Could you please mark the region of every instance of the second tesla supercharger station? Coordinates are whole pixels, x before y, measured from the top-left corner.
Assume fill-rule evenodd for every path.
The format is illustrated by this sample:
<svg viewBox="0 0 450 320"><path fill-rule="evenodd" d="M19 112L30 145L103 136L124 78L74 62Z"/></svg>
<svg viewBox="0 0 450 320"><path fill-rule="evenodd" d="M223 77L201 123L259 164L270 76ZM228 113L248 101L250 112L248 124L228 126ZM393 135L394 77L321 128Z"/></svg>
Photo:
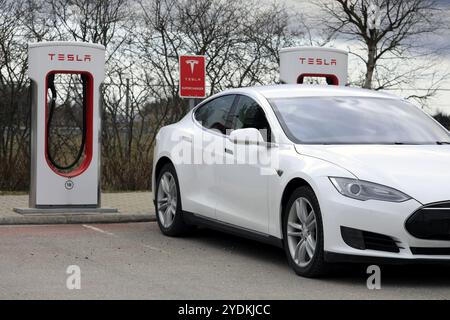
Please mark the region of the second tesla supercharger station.
<svg viewBox="0 0 450 320"><path fill-rule="evenodd" d="M303 84L307 78L324 78L329 85L338 85L343 86L347 85L348 71L348 52L339 49L318 47L294 47L292 48L284 48L280 50L280 78L281 82L289 84Z"/></svg>
<svg viewBox="0 0 450 320"><path fill-rule="evenodd" d="M100 193L100 178L101 88L105 73L105 49L102 45L74 42L41 42L29 45L28 54L29 74L32 84L31 178L29 206L28 211L32 212L37 209L46 210L65 209L78 211L109 212L118 210L114 209L101 208ZM76 132L77 151L68 163L61 163L61 158L65 158L51 150L51 141L50 137L55 131L59 133ZM72 112L78 112L78 121L77 125L70 125L56 126L52 123ZM74 81L78 83L78 89L72 100L68 100L67 96L73 86ZM77 99L78 111L71 110L74 106ZM26 213L27 209L18 209L19 212ZM59 79L66 79L66 82L57 82ZM63 147L57 152L66 152ZM56 110L60 104L65 107Z"/></svg>

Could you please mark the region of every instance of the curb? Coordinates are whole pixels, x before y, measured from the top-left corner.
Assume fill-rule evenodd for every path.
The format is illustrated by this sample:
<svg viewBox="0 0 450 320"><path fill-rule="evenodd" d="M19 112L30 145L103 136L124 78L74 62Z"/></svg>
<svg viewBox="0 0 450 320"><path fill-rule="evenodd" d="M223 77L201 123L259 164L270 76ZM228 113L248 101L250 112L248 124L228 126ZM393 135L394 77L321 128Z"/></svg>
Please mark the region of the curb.
<svg viewBox="0 0 450 320"><path fill-rule="evenodd" d="M153 214L67 214L63 215L59 214L49 215L23 215L17 214L17 216L0 217L0 225L31 225L54 224L76 224L109 223L120 223L143 222L151 222L156 221L156 216Z"/></svg>

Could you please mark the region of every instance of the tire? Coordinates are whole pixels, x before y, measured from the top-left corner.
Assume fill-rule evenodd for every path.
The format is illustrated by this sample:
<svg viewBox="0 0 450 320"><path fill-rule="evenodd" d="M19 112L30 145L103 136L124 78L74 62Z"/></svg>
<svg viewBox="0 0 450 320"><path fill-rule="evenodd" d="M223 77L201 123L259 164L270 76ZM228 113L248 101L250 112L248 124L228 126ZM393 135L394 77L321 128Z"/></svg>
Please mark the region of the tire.
<svg viewBox="0 0 450 320"><path fill-rule="evenodd" d="M156 203L155 205L157 222L162 233L167 236L175 237L187 234L191 228L183 221L180 190L177 175L173 164L167 162L163 167L159 173L156 182L155 195ZM164 198L168 200L163 201Z"/></svg>
<svg viewBox="0 0 450 320"><path fill-rule="evenodd" d="M283 213L283 242L285 251L290 265L297 275L311 278L318 277L327 273L328 267L324 260L324 251L323 226L319 203L313 191L310 187L303 186L294 190L289 199ZM298 212L306 212L306 215L298 214ZM311 214L314 214L315 225L314 223ZM301 210L306 207L306 211ZM311 255L312 247L314 249Z"/></svg>

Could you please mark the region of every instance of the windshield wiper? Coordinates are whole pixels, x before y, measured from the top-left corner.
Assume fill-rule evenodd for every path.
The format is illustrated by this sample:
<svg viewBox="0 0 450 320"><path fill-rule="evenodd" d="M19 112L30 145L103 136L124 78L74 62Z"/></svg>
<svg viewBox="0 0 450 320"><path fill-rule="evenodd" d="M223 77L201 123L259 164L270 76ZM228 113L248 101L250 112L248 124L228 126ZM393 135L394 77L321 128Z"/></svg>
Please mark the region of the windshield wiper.
<svg viewBox="0 0 450 320"><path fill-rule="evenodd" d="M450 145L450 142L444 141L436 141L436 144L441 145Z"/></svg>

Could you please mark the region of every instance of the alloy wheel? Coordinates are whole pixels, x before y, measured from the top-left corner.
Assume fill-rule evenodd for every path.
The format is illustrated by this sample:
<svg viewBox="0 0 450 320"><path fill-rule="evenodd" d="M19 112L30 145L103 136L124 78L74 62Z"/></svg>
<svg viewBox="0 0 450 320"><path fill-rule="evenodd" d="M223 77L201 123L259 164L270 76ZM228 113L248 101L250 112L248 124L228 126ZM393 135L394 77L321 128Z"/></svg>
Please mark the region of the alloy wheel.
<svg viewBox="0 0 450 320"><path fill-rule="evenodd" d="M171 173L167 171L162 176L159 182L158 190L157 194L158 212L159 219L161 223L165 228L169 228L172 224L174 220L177 209L177 189L175 179Z"/></svg>
<svg viewBox="0 0 450 320"><path fill-rule="evenodd" d="M300 197L294 201L289 212L287 230L288 244L290 253L292 258L297 265L301 267L306 267L311 261L316 250L317 238L317 228L316 215L313 207L309 201L304 197Z"/></svg>

